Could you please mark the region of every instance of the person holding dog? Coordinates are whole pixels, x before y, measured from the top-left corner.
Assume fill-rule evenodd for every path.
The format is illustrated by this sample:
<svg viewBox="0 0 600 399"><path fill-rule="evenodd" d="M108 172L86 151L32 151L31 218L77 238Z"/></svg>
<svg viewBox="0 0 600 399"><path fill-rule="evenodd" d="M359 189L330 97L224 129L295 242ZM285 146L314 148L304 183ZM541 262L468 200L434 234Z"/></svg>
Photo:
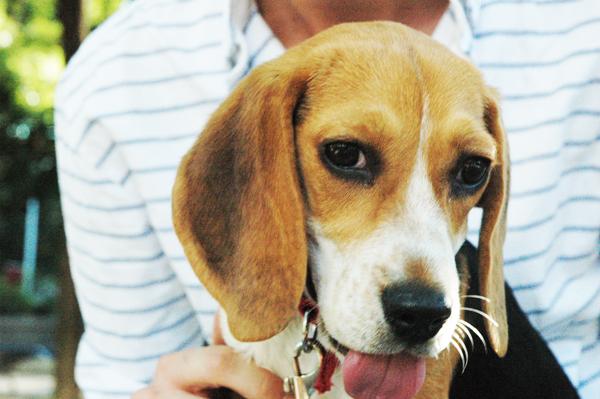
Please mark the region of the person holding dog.
<svg viewBox="0 0 600 399"><path fill-rule="evenodd" d="M600 310L598 239L600 224L599 138L600 122L597 99L599 50L592 39L600 34L600 9L591 1L394 1L336 1L292 0L232 1L137 0L125 6L92 34L71 62L57 92L56 127L61 190L71 265L86 329L78 354L77 380L86 398L136 398L198 397L211 388L227 387L249 398L283 397L279 378L248 363L224 346L204 346L210 339L219 344L219 334L211 334L216 304L196 281L172 229L170 193L178 163L216 107L248 71L330 26L343 22L377 20L401 22L429 34L482 69L488 83L500 90L513 167L504 274L529 320L542 337L582 398L595 398L600 394L599 339ZM469 238L477 237L478 215L474 215Z"/></svg>

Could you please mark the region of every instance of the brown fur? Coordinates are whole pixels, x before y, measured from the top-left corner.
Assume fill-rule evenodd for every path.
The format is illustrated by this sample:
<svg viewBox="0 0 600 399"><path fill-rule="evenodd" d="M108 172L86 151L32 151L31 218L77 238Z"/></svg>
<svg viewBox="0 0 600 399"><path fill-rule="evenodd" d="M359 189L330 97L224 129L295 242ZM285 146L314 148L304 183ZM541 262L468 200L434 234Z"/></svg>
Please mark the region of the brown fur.
<svg viewBox="0 0 600 399"><path fill-rule="evenodd" d="M484 208L480 250L482 293L492 300L485 310L500 323L499 329L486 325L494 349L500 356L506 352L507 339L502 270L502 252L508 180L507 151L496 102L477 71L466 61L458 58L428 38L396 23L339 24L287 52L284 56L253 71L214 114L199 139L181 163L173 195L174 225L195 272L227 313L230 330L239 341L263 340L279 333L294 316L306 280L308 219L316 218L327 236L348 244L365 237L396 212L406 194L407 184L417 157L424 104L428 102L425 156L439 205L449 216L454 233L464 229L467 211L478 203ZM360 184L336 178L324 167L316 149L325 139L356 139L373 147L381 156L380 170L372 184ZM448 168L463 149L494 158L493 172L487 187L474 197L456 200L448 195ZM427 382L418 398L446 398L457 355L444 354L438 361L429 361ZM427 280L426 267L419 266L413 271Z"/></svg>
<svg viewBox="0 0 600 399"><path fill-rule="evenodd" d="M486 127L497 143L496 154L497 163L494 167L487 187L480 204L484 211L478 248L480 269L480 287L482 295L488 296L490 301L483 304L483 310L496 320L499 326L495 328L489 320L485 321L486 328L492 348L501 357L505 355L508 347L508 332L505 295L503 280L503 264L502 249L506 232L506 218L509 182L508 147L502 126L498 106L493 94L489 92L486 98L485 111Z"/></svg>
<svg viewBox="0 0 600 399"><path fill-rule="evenodd" d="M431 272L429 263L423 259L416 259L406 263L404 270L407 281L417 281L421 282L425 285L434 288L438 288L437 283L434 279Z"/></svg>
<svg viewBox="0 0 600 399"><path fill-rule="evenodd" d="M242 83L234 93L213 116L198 141L182 161L174 190L174 225L192 266L209 291L228 312L232 333L241 339L250 341L266 339L282 330L296 310L306 277L307 253L304 220L304 211L296 168L292 129L290 116L305 82L305 77L286 76L293 69L273 67L261 74L254 74Z"/></svg>

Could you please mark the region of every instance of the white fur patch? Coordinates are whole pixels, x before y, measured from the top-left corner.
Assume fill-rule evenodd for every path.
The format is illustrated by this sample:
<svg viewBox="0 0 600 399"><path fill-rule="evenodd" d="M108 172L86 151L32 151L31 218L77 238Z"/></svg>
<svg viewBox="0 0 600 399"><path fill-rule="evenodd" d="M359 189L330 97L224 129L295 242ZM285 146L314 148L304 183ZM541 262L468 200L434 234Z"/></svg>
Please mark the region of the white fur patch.
<svg viewBox="0 0 600 399"><path fill-rule="evenodd" d="M437 203L432 185L428 177L423 147L429 133L427 98L425 98L416 164L410 176L404 201L398 204L396 212L368 237L354 242L336 242L324 234L318 220L311 220L310 224L316 243L311 253L313 279L317 288L322 318L330 334L342 344L358 351L369 353L396 353L405 349L419 355L436 356L448 346L460 315L459 281L454 256L465 237L452 237L449 219ZM442 290L446 303L451 309L451 315L437 335L419 348L404 348L393 335L385 319L381 299L381 285L402 283L409 279L406 270L407 265L416 261L427 266L427 274L434 284Z"/></svg>
<svg viewBox="0 0 600 399"><path fill-rule="evenodd" d="M220 318L223 337L227 345L248 357L248 361L253 361L259 366L268 369L283 379L294 375L292 364L296 346L303 338L302 319L300 315L296 318L280 333L268 340L257 342L240 342L233 337L229 329L225 312L221 310ZM320 395L315 393L310 397L316 399L351 399L344 390L341 368L338 368L332 378L333 387L330 391ZM310 372L319 366L318 357L312 354L301 357L302 372ZM328 344L326 336L321 331L320 342Z"/></svg>
<svg viewBox="0 0 600 399"><path fill-rule="evenodd" d="M453 240L449 236L448 221L437 204L423 166L418 162L408 187L406 202L399 207L397 215L380 227L367 239L351 243L337 243L325 236L315 220L311 224L317 244L312 253L313 276L317 289L322 317L330 334L343 345L368 353L394 353L405 348L399 347L384 318L380 290L382 278L387 284L404 282L408 278L405 267L408 263L418 259L429 266L428 272L434 283L442 289L448 306L452 308L451 316L432 342L420 350L421 355L435 356L448 345L460 313L459 292L459 281L454 260L455 251Z"/></svg>

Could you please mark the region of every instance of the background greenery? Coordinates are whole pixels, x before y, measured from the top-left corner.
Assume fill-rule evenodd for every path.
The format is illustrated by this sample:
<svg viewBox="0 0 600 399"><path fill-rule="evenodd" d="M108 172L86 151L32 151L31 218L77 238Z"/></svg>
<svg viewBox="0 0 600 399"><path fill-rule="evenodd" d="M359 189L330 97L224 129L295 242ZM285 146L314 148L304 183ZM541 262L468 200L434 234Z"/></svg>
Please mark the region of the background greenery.
<svg viewBox="0 0 600 399"><path fill-rule="evenodd" d="M53 90L64 68L64 53L61 45L62 27L57 16L58 0L0 0L0 313L21 311L27 308L20 298L10 298L15 296L15 273L19 268L19 262L22 257L25 206L27 198L36 197L41 201L41 212L38 254L38 273L49 278L57 278L60 249L64 239L57 184L53 133ZM93 28L115 11L121 0L83 0L84 10L83 25Z"/></svg>

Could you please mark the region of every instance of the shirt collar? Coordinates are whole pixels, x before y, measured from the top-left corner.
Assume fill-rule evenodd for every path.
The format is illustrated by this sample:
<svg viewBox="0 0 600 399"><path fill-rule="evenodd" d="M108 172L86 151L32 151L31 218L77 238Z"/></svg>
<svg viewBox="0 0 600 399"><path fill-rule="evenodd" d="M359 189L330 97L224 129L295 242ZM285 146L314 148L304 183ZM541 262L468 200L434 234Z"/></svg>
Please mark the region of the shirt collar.
<svg viewBox="0 0 600 399"><path fill-rule="evenodd" d="M251 17L252 7L255 1L251 0L227 0L223 2L225 22L229 28L226 36L224 45L227 52L229 61L231 68L228 78L230 85L236 84L243 76L247 71L247 65L249 57L248 52L248 47L244 35L244 28Z"/></svg>
<svg viewBox="0 0 600 399"><path fill-rule="evenodd" d="M450 0L449 8L441 19L432 36L458 54L469 56L474 36L474 26L479 17L481 5L481 0ZM255 7L254 0L228 0L224 2L224 14L229 30L225 44L228 51L232 67L232 75L235 82L245 71L248 54L247 44L243 32L245 27L252 15L252 11Z"/></svg>
<svg viewBox="0 0 600 399"><path fill-rule="evenodd" d="M434 39L443 44L458 55L466 56L470 54L474 35L474 23L478 17L480 5L480 0L451 0L448 9L439 21L438 25L432 35Z"/></svg>

